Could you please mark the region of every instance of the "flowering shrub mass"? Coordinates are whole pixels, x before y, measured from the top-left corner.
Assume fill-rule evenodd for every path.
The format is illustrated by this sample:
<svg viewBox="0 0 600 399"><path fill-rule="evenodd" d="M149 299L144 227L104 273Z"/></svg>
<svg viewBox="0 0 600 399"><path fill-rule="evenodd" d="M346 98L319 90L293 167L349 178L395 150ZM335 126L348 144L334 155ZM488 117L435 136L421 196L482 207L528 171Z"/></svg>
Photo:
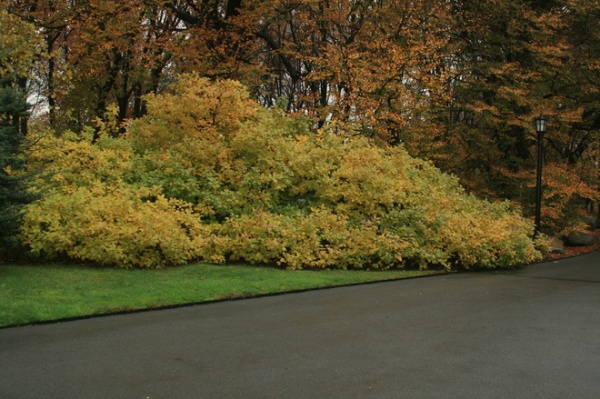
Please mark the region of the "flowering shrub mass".
<svg viewBox="0 0 600 399"><path fill-rule="evenodd" d="M183 264L197 260L213 262L241 261L295 269L342 268L347 269L438 268L481 268L512 267L541 259L531 238L532 224L506 203L490 203L466 194L454 177L443 174L428 162L412 158L400 147L377 146L365 138L327 130L311 131L307 121L286 116L277 111L263 109L250 100L243 86L233 81L212 82L191 74L182 78L168 93L147 98L149 115L132 123L124 137L112 138L108 132L75 134L40 135L29 154L29 167L39 171L35 189L42 197L28 207L24 219L23 240L33 253L49 258L63 256L107 266L153 268Z"/></svg>

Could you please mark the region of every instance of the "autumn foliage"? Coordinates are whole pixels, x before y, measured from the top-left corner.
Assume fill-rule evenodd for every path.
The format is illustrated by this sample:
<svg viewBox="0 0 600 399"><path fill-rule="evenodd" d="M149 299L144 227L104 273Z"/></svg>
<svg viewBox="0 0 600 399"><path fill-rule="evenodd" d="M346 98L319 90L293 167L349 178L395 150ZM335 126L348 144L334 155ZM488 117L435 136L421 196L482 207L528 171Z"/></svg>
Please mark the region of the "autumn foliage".
<svg viewBox="0 0 600 399"><path fill-rule="evenodd" d="M560 237L582 227L582 219L600 201L600 36L598 3L575 0L336 1L146 0L0 0L0 82L5 94L1 147L8 154L0 172L6 184L3 206L12 227L3 233L13 242L23 214L23 242L32 253L51 258L66 257L104 265L150 268L181 264L197 259L215 262L244 261L290 268L509 267L539 258L530 238L533 213L537 139L531 121L542 113L550 118L544 139L542 231ZM25 193L25 183L33 175L31 192ZM21 213L21 204L39 197Z"/></svg>
<svg viewBox="0 0 600 399"><path fill-rule="evenodd" d="M193 75L184 75L167 93L148 97L148 115L129 124L125 136L114 138L109 124L98 123L98 128L59 136L40 132L27 156L30 169L38 171L35 189L42 198L28 206L25 216L23 239L31 252L47 258L66 257L109 266L152 268L182 264L195 260L214 262L240 261L297 269L342 268L346 269L433 268L481 268L514 267L540 258L531 239L532 224L507 204L482 201L464 192L456 178L441 172L430 163L413 158L401 147L381 146L356 133L325 127L313 133L306 119L286 116L280 109L262 109L239 83L229 80L213 81Z"/></svg>
<svg viewBox="0 0 600 399"><path fill-rule="evenodd" d="M533 216L536 146L532 120L544 112L549 118L549 129L545 137L543 226L546 232L560 236L577 227L586 206L600 199L598 164L600 155L600 30L597 23L600 9L597 1L563 0L534 1L518 0L393 1L313 0L302 1L280 0L247 1L235 0L135 0L124 2L104 0L0 0L0 7L10 18L9 30L0 32L0 39L22 62L29 75L18 83L39 97L46 112L42 119L56 131L80 132L108 114L119 125L148 114L152 103L147 95L164 95L179 74L193 72L213 80L243 82L249 97L266 107L278 107L287 113L309 118L311 130L328 127L339 134L357 133L394 146L400 144L411 156L429 160L442 170L458 176L462 185L481 198L506 199L520 203L526 216ZM114 137L125 134L124 126L110 131ZM12 29L25 22L34 29Z"/></svg>

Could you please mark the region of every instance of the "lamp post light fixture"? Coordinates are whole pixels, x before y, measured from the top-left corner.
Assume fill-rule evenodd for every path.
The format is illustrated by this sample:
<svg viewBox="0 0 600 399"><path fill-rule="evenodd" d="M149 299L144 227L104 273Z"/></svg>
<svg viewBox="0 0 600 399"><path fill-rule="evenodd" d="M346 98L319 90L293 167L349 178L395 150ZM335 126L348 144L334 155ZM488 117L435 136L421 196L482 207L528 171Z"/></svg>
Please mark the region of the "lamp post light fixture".
<svg viewBox="0 0 600 399"><path fill-rule="evenodd" d="M542 174L543 152L543 136L547 129L547 124L548 118L541 114L534 122L537 135L537 167L536 190L535 226L535 230L534 237L538 237L540 233L541 219L542 186Z"/></svg>

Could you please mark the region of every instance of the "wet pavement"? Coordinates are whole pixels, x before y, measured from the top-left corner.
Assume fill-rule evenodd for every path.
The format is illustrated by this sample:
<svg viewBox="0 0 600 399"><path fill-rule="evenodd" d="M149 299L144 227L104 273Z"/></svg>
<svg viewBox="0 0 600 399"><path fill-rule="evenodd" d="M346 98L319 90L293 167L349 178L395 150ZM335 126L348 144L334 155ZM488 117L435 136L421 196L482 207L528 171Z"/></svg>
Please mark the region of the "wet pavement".
<svg viewBox="0 0 600 399"><path fill-rule="evenodd" d="M516 271L461 273L178 308L0 330L0 399L137 398L460 398L562 398L600 399L600 251L579 257L528 266Z"/></svg>

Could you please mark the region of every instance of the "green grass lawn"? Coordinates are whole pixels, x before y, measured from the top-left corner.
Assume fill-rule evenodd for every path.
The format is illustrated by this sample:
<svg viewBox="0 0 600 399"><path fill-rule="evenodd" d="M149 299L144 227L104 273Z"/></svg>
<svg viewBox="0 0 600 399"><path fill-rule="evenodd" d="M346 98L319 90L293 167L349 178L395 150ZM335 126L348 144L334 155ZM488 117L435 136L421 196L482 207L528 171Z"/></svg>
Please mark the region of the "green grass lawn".
<svg viewBox="0 0 600 399"><path fill-rule="evenodd" d="M312 271L288 271L271 268L244 266L220 266L200 264L157 270L130 270L56 264L42 265L0 265L0 327L127 311L156 308L277 293L421 276L436 273L429 271L350 271L334 270Z"/></svg>

